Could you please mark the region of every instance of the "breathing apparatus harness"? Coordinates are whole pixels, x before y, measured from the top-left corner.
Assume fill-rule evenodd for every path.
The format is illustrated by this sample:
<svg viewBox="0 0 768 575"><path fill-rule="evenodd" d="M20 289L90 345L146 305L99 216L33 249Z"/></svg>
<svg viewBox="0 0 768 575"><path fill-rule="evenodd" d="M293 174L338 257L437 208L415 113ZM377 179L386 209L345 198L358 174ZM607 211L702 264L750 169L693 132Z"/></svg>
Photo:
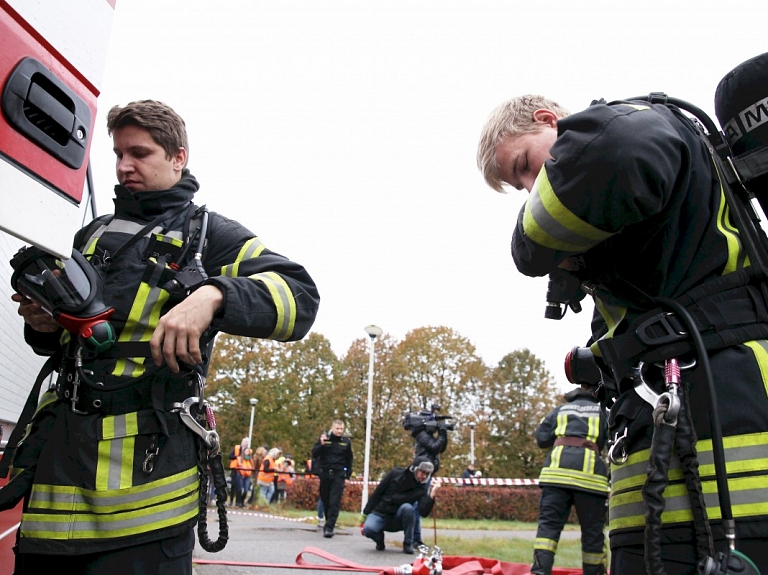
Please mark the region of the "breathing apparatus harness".
<svg viewBox="0 0 768 575"><path fill-rule="evenodd" d="M657 92L646 96L626 99L666 105L681 119L692 124L709 151L722 185L722 190L750 262L749 267L708 281L677 299L653 297L624 282L623 287L646 302L652 309L635 320L626 334L598 341L604 362L611 367L616 383L629 379L636 394L652 407L654 428L647 476L642 492L646 506L645 559L647 572L662 575L666 574L661 557L661 515L665 507L663 492L668 483L668 475L674 446L681 465L693 516L699 575L758 574L758 569L750 559L736 549L736 532L728 485L722 430L708 352L768 335L768 249L768 242L751 203L752 194L744 184L768 171L768 150L763 149L735 159L721 132L704 112L690 103ZM718 498L728 550L716 554L701 487L687 387L681 377L682 372L695 366L697 361L706 380L710 404L710 422ZM584 281L563 269L550 274L545 318L561 319L569 307L577 314L581 309L580 302L586 294L599 295L606 289L597 282ZM622 422L610 442L609 459L614 464L622 464L627 461L628 422ZM665 391L659 394L647 382L646 375L655 365L662 369ZM569 360L591 354L587 348L577 348L568 355ZM680 357L693 352L696 360L685 362ZM682 114L678 109L688 112L694 119Z"/></svg>
<svg viewBox="0 0 768 575"><path fill-rule="evenodd" d="M183 268L175 262L168 263L169 255L157 256L159 266L172 268L174 276L161 287L179 302L209 279L201 262L206 240L209 215L205 206L198 208L190 203L168 214L163 214L145 226L112 254L102 250L89 260L74 248L70 259L62 259L35 247L23 247L11 261L14 272L11 279L13 289L37 303L71 334L70 348L73 359L66 360L62 351L58 351L46 362L37 378L0 464L0 476L5 477L22 434L34 416L43 381L60 365L60 380L52 385L63 399L69 400L72 413L87 414L102 409L102 396L120 391L101 391L102 383L94 380L94 374L83 366L88 360L127 357L152 357L148 342L117 343L115 331L109 321L115 310L103 302L103 281L110 264L164 220L168 220L187 210L184 233L187 238L176 262L185 262L191 247L196 246L193 256ZM194 389L194 395L182 401L166 405L155 396L163 394L152 381L152 402L162 428L167 431L163 412L178 413L181 422L195 434L198 447L198 473L200 480L198 524L198 537L201 545L207 552L218 552L224 548L228 539L228 527L226 513L227 489L219 438L212 409L203 397L205 378L199 370L191 369L183 376ZM211 542L207 530L207 513L209 476L213 479L219 523L219 538ZM159 446L148 450L142 468L145 473L152 473ZM25 494L23 489L15 489L12 502L0 501L0 509L15 503ZM86 229L82 239L88 241L96 225L105 225L106 219L100 218ZM189 230L192 219L199 219L200 223L190 236ZM27 477L31 482L31 474L27 470ZM135 382L120 387L127 388Z"/></svg>

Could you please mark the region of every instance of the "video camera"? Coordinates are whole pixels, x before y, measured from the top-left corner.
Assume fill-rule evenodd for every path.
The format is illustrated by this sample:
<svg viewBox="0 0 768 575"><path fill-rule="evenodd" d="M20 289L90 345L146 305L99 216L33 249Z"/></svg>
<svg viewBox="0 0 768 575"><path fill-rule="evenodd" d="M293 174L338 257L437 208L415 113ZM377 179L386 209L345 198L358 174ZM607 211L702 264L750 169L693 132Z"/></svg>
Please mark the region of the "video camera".
<svg viewBox="0 0 768 575"><path fill-rule="evenodd" d="M405 415L402 421L403 428L408 431L414 433L423 429L429 433L433 433L439 429L443 429L450 431L455 430L455 422L451 421L453 417L449 415L439 415L436 413L440 411L440 406L432 403L431 410L422 410L417 413L410 413Z"/></svg>

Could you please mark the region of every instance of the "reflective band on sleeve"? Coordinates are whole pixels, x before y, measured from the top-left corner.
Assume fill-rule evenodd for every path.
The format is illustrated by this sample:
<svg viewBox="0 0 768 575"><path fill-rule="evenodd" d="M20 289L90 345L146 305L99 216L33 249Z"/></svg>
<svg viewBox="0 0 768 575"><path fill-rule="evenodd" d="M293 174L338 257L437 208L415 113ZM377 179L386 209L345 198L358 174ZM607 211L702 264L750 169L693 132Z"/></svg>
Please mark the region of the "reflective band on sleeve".
<svg viewBox="0 0 768 575"><path fill-rule="evenodd" d="M239 265L242 261L258 257L266 248L260 241L258 238L252 238L244 243L234 263L221 267L221 275L227 277L238 277Z"/></svg>
<svg viewBox="0 0 768 575"><path fill-rule="evenodd" d="M533 242L553 250L577 252L583 252L614 235L598 228L579 218L562 204L552 188L545 169L542 170L536 180L536 184L525 205L523 220L523 226L525 233Z"/></svg>
<svg viewBox="0 0 768 575"><path fill-rule="evenodd" d="M277 316L276 326L269 338L280 341L285 341L292 335L296 318L296 307L295 300L289 286L281 276L274 272L259 273L249 277L254 280L263 282L269 290L276 308Z"/></svg>

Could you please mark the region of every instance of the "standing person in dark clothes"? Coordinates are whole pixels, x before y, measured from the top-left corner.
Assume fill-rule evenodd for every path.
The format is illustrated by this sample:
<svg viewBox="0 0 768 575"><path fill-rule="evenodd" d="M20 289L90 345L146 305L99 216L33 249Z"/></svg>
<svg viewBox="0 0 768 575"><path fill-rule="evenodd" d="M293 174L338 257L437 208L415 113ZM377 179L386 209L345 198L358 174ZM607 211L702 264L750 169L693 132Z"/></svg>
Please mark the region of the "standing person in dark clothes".
<svg viewBox="0 0 768 575"><path fill-rule="evenodd" d="M347 437L342 436L346 425L340 420L333 420L329 434L323 433L312 449L312 459L318 462L320 483L319 489L325 515L325 524L323 530L324 537L329 538L333 537L335 525L339 514L345 481L351 477L353 460L351 440Z"/></svg>

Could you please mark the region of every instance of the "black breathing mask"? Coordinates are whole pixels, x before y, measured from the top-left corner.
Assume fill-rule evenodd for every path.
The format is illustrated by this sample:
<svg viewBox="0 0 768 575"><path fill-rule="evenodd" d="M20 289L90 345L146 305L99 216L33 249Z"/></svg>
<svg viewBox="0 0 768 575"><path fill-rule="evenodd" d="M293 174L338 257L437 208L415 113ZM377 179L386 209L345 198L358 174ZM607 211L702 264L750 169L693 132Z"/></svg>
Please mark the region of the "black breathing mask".
<svg viewBox="0 0 768 575"><path fill-rule="evenodd" d="M79 338L81 345L91 352L98 353L108 350L116 341L115 331L109 320L115 309L106 306L103 300L103 280L99 273L78 250L73 249L71 259L63 259L35 247L23 247L15 255L10 262L14 271L11 280L11 285L14 290L40 305L47 312L65 329Z"/></svg>

